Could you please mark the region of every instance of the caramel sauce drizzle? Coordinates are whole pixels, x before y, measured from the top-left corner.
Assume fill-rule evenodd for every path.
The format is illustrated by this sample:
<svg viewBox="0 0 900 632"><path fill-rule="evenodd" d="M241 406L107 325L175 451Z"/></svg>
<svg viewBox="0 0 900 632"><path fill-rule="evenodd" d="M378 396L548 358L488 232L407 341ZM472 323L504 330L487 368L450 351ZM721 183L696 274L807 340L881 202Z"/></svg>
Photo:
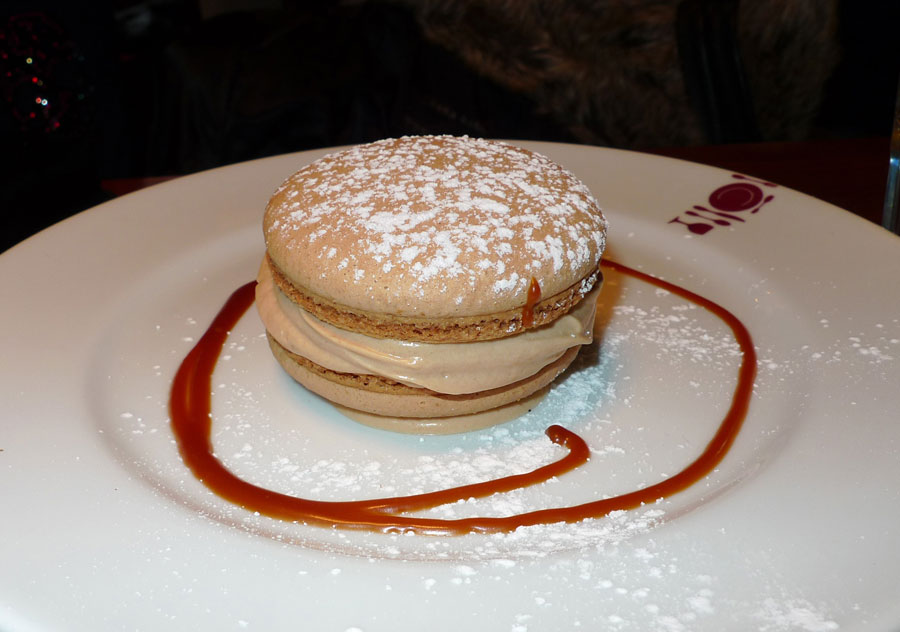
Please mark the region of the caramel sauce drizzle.
<svg viewBox="0 0 900 632"><path fill-rule="evenodd" d="M523 328L528 328L533 326L534 322L534 309L541 297L541 288L539 283L536 278L532 276L526 298L526 302L522 310L522 324Z"/></svg>
<svg viewBox="0 0 900 632"><path fill-rule="evenodd" d="M249 511L255 511L274 518L314 525L389 533L456 534L510 532L521 526L577 521L601 517L613 511L631 509L682 491L704 477L718 465L734 441L748 410L757 363L753 342L745 326L725 308L688 290L612 261L603 261L602 265L669 291L714 313L729 326L743 354L730 407L712 439L699 457L679 473L651 486L614 497L572 506L538 510L506 517L477 517L449 520L402 515L470 498L479 498L537 484L570 471L590 460L590 450L582 438L559 425L552 425L545 431L551 441L568 449L568 454L557 461L523 474L416 495L346 502L318 501L287 495L256 486L235 476L214 456L211 438L211 408L212 374L229 332L253 303L255 282L248 283L233 293L203 336L185 358L175 376L171 390L169 405L172 427L184 462L201 482L219 496ZM535 303L539 300L540 288L532 278L532 288L537 286Z"/></svg>

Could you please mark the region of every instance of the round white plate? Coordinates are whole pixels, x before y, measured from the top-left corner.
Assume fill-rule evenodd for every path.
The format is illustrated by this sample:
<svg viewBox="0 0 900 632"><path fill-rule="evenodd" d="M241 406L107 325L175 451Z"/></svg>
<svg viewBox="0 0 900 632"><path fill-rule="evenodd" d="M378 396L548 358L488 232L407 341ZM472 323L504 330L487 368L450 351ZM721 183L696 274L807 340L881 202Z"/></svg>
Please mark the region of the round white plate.
<svg viewBox="0 0 900 632"><path fill-rule="evenodd" d="M742 178L728 172L643 154L559 144L526 143L568 166L592 188L611 220L609 258L681 285L727 307L747 325L758 349L759 371L749 414L733 448L713 474L684 492L643 508L573 525L549 525L498 536L433 537L347 532L284 523L250 514L213 496L182 465L168 424L167 395L175 368L233 289L254 278L263 250L260 221L265 200L282 179L325 151L276 157L204 172L121 197L53 227L0 256L0 328L4 333L0 371L0 630L511 630L896 630L900 619L900 239L844 211L785 188ZM609 272L603 293L598 340L530 414L501 426L460 436L422 437L391 434L352 422L284 376L271 357L252 309L233 331L214 377L214 442L217 455L247 480L306 498L349 499L426 491L532 469L563 454L542 433L550 423L562 423L588 440L594 456L585 467L535 488L433 510L434 516L497 515L591 500L652 484L677 472L701 452L727 408L740 355L728 329L715 317L647 284Z"/></svg>

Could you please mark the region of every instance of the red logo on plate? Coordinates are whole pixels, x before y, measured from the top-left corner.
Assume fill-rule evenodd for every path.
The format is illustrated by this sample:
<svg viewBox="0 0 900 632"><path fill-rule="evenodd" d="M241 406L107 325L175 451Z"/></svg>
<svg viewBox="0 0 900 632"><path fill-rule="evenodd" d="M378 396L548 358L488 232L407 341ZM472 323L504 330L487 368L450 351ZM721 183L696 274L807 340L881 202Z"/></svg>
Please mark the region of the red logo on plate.
<svg viewBox="0 0 900 632"><path fill-rule="evenodd" d="M754 214L775 197L771 194L766 195L761 187L773 188L779 186L773 183L733 173L732 177L741 181L722 186L713 191L708 198L708 206L696 205L668 222L684 225L691 233L701 235L705 234L717 226L730 226L737 223L745 223L747 219L741 216L747 212Z"/></svg>

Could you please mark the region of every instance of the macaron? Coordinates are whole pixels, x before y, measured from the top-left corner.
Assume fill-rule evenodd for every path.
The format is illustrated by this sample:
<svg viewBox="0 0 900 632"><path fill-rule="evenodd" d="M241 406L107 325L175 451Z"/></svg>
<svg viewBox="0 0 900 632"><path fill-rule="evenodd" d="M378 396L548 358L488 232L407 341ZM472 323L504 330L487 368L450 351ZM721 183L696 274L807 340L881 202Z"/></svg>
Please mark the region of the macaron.
<svg viewBox="0 0 900 632"><path fill-rule="evenodd" d="M574 360L580 347L591 342L597 294L602 283L600 260L606 244L607 221L593 195L571 172L541 154L499 141L449 136L417 136L378 141L330 154L298 170L275 191L265 210L263 223L266 251L259 274L255 300L275 359L292 378L314 393L343 407L379 416L434 420L471 415L511 404L546 388Z"/></svg>

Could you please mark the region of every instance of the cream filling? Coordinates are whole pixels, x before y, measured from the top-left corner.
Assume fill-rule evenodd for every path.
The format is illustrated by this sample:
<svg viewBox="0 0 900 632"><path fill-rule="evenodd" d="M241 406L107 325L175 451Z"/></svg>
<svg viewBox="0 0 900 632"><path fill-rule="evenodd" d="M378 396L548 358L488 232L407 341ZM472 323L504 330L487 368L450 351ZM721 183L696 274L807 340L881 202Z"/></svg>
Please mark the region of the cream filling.
<svg viewBox="0 0 900 632"><path fill-rule="evenodd" d="M276 286L268 265L264 261L259 274L256 292L257 308L267 331L285 348L323 367L339 372L382 376L410 386L427 388L441 393L454 394L472 393L508 385L533 375L573 346L591 343L599 284L570 312L545 326L502 339L461 343L426 343L377 338L341 329L320 320L297 305Z"/></svg>

